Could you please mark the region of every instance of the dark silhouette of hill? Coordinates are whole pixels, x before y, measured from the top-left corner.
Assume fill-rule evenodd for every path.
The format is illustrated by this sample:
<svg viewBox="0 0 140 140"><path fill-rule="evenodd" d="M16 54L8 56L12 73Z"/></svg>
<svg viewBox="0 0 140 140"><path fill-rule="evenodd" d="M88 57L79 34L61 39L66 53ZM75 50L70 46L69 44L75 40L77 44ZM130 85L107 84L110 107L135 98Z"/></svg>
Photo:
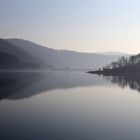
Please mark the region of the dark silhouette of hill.
<svg viewBox="0 0 140 140"><path fill-rule="evenodd" d="M29 41L21 39L7 39L5 40L23 49L32 55L37 57L46 64L47 64L58 69L70 69L68 68L82 69L97 68L101 67L105 64L107 64L113 61L115 61L122 55L104 55L93 53L84 53L71 51L63 50L58 50L47 48Z"/></svg>
<svg viewBox="0 0 140 140"><path fill-rule="evenodd" d="M115 75L139 75L140 73L140 63L135 64L131 65L117 67L117 68L110 69L106 69L95 71L89 71L89 73L98 74L103 74L104 76Z"/></svg>
<svg viewBox="0 0 140 140"><path fill-rule="evenodd" d="M139 75L140 73L140 54L132 56L131 56L128 58L122 57L117 60L119 61L113 62L110 64L109 64L104 67L102 68L104 69L100 69L97 71L90 71L89 73L101 74L106 75Z"/></svg>
<svg viewBox="0 0 140 140"><path fill-rule="evenodd" d="M128 74L126 73L133 74L140 74L140 63L136 63L138 64L133 64L125 66L122 66L115 68L112 69L111 72L116 73L124 73Z"/></svg>
<svg viewBox="0 0 140 140"><path fill-rule="evenodd" d="M0 39L0 69L30 69L39 68L44 65L39 59L34 56L33 56L24 50L6 41L2 39Z"/></svg>

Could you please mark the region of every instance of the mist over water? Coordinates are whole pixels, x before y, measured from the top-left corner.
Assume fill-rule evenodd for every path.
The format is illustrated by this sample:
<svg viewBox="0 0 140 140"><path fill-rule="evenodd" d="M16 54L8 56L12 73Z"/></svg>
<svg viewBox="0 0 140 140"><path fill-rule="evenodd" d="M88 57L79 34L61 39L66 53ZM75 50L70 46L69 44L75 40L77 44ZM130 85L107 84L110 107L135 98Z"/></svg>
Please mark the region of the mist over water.
<svg viewBox="0 0 140 140"><path fill-rule="evenodd" d="M0 136L2 140L12 139L12 140L16 139L25 140L29 139L32 140L58 140L56 139L65 140L128 140L139 140L140 136L139 132L140 126L140 100L139 87L140 83L137 77L106 77L84 73L85 72L45 72L41 73L37 72L28 72L16 73L0 73L0 115L1 113L0 122Z"/></svg>

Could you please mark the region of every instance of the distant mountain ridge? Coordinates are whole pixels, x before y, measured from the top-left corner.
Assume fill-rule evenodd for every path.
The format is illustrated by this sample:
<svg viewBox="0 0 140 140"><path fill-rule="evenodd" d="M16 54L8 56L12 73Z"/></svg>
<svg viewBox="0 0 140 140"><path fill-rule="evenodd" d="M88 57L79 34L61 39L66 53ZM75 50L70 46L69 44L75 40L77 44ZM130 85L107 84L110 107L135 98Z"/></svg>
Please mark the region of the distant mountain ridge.
<svg viewBox="0 0 140 140"><path fill-rule="evenodd" d="M37 58L48 66L55 69L76 69L92 69L90 68L96 69L101 67L113 61L115 61L120 57L123 55L105 55L94 53L87 53L79 52L64 50L57 50L45 47L42 46L37 44L30 41L25 40L21 39L4 39L7 41L12 44L17 46L25 51L29 53L33 56L37 57Z"/></svg>
<svg viewBox="0 0 140 140"><path fill-rule="evenodd" d="M130 54L122 52L100 52L97 54L108 55L114 55L125 56L129 56L133 54Z"/></svg>

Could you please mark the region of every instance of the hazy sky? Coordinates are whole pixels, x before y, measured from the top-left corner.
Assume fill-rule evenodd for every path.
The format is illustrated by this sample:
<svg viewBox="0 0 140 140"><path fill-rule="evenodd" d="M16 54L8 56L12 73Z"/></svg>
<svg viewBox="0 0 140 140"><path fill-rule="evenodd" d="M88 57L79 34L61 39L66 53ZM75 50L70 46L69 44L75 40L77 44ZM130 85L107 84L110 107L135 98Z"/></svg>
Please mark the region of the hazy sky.
<svg viewBox="0 0 140 140"><path fill-rule="evenodd" d="M131 53L136 53L140 52L140 0L0 0L0 37L7 38L21 38L33 41L40 44L47 46L51 48L62 49L67 49L88 52L118 51L126 52Z"/></svg>

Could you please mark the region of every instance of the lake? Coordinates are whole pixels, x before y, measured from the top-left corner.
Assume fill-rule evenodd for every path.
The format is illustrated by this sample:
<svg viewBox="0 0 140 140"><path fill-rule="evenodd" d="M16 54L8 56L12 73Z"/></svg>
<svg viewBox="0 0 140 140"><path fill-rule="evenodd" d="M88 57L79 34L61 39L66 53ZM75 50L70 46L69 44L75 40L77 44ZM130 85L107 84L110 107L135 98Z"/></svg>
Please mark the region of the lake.
<svg viewBox="0 0 140 140"><path fill-rule="evenodd" d="M84 73L85 72L22 72L2 73L1 71L0 76L0 139L3 140L139 140L140 138L140 77L138 76L110 77L112 76L107 77Z"/></svg>

